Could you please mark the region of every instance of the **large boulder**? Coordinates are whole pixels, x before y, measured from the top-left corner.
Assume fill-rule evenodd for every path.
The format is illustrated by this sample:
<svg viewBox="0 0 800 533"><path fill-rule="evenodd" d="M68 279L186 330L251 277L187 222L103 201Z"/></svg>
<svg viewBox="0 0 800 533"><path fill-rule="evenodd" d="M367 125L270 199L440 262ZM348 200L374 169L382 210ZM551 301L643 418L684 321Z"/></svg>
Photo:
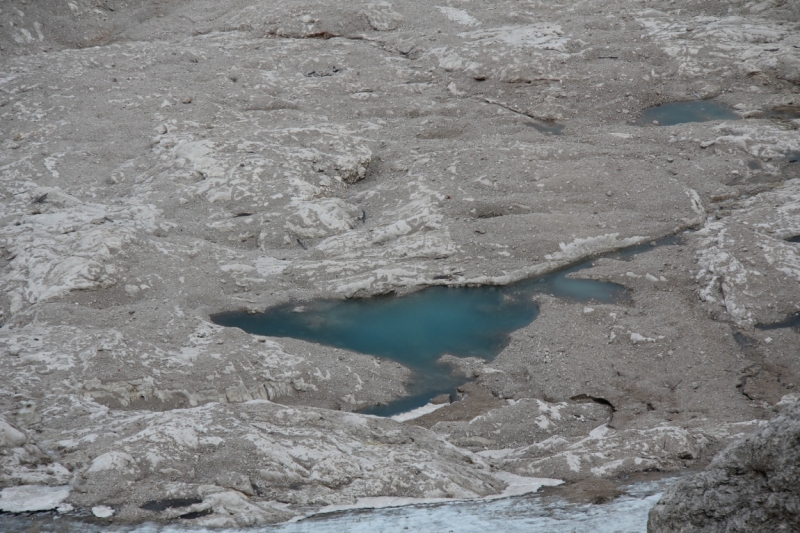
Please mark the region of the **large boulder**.
<svg viewBox="0 0 800 533"><path fill-rule="evenodd" d="M717 456L705 471L680 481L667 490L658 503L649 513L648 533L682 532L725 533L800 531L800 423L800 402L794 402L762 429L735 442Z"/></svg>

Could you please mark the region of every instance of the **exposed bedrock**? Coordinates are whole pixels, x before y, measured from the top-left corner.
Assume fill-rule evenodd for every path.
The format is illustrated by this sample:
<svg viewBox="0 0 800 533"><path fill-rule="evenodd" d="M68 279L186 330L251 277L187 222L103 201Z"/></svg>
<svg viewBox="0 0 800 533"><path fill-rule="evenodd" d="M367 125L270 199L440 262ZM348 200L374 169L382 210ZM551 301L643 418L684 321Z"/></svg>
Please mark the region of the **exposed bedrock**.
<svg viewBox="0 0 800 533"><path fill-rule="evenodd" d="M693 533L784 532L800 530L800 486L797 482L800 471L800 404L795 397L774 420L754 433L738 439L716 457L705 471L682 480L669 488L649 515L648 533Z"/></svg>
<svg viewBox="0 0 800 533"><path fill-rule="evenodd" d="M590 0L568 6L545 1L395 2L310 2L302 0L78 0L2 2L0 17L0 509L19 510L20 500L84 516L95 507L110 521L172 520L189 513L203 526L276 522L367 496L472 497L500 494L511 475L604 483L636 472L698 469L739 435L762 428L800 388L800 333L788 320L800 313L800 35L797 2ZM611 303L579 302L543 291L534 297L541 313L531 324L513 332L492 360L443 356L465 384L426 415L401 422L357 414L362 409L390 403L413 392L414 371L398 362L294 339L254 335L213 324L210 315L228 310L254 313L278 304L300 313L310 300L402 295L430 286L504 285L590 259L594 266L568 275L623 285L626 297ZM724 106L728 119L664 126L636 121L643 110L662 103L708 99ZM618 251L633 245L646 247L633 257Z"/></svg>

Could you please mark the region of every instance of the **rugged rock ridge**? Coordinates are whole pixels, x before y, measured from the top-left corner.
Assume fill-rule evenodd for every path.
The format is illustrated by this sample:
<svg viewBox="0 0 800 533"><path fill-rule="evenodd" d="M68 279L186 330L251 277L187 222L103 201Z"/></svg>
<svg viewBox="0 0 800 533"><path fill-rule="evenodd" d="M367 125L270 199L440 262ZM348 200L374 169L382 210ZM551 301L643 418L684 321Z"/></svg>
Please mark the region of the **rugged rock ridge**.
<svg viewBox="0 0 800 533"><path fill-rule="evenodd" d="M759 430L736 441L717 456L705 471L680 481L668 489L650 513L648 524L648 533L694 532L701 533L787 532L800 530L800 414L800 404L795 396L782 413Z"/></svg>
<svg viewBox="0 0 800 533"><path fill-rule="evenodd" d="M399 494L420 498L472 498L499 493L505 485L479 456L454 447L430 431L385 419L311 408L290 408L259 400L232 405L213 403L192 409L161 412L114 412L78 396L54 398L39 407L55 425L45 433L30 439L3 420L0 425L3 450L12 452L13 461L5 461L4 476L12 484L48 483L72 485L72 505L91 507L101 500L116 509L118 518L126 521L174 518L176 513L155 514L140 508L148 501L191 497L201 502L181 513L213 510L215 515L204 520L207 526L236 526L283 521L297 515L299 510L339 504L355 504L358 498ZM63 465L45 460L56 453L72 474Z"/></svg>

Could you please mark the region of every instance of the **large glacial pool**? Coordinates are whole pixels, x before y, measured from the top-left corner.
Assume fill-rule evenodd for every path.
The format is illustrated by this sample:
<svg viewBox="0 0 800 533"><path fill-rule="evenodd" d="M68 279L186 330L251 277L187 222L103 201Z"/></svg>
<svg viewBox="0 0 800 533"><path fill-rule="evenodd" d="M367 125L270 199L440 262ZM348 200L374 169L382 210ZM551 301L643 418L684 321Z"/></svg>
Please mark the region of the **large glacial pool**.
<svg viewBox="0 0 800 533"><path fill-rule="evenodd" d="M461 357L478 357L490 361L506 346L510 333L531 323L540 313L536 298L545 293L576 302L619 302L628 296L627 288L619 284L583 279L572 279L568 275L593 266L590 260L567 269L505 286L451 287L434 286L402 297L390 296L343 300L322 299L309 302L281 304L256 314L240 311L219 313L211 316L213 322L220 325L239 328L249 333L274 337L290 337L394 360L412 369L414 377L408 387L410 395L386 405L374 406L361 412L389 417L424 405L435 395L453 392L465 380L454 375L450 367L437 362L445 354ZM610 255L620 260L651 248L650 244L633 247ZM663 244L675 242L673 237L661 240Z"/></svg>
<svg viewBox="0 0 800 533"><path fill-rule="evenodd" d="M694 101L672 102L649 108L643 111L640 116L636 119L635 124L640 125L647 125L657 121L659 126L670 126L685 123L724 120L737 120L742 118L727 106L710 100L698 100Z"/></svg>

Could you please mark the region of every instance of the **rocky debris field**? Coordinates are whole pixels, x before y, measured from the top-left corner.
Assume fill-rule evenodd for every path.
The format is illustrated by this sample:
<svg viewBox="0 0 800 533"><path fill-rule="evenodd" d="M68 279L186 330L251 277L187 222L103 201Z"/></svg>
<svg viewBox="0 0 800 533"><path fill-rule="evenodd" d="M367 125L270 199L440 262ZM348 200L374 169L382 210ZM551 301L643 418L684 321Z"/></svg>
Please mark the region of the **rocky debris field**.
<svg viewBox="0 0 800 533"><path fill-rule="evenodd" d="M703 466L733 439L758 428L768 441L766 421L799 397L800 332L795 328L762 329L800 313L800 8L790 0L637 1L589 0L579 2L448 0L430 3L167 0L77 0L61 3L14 0L0 6L0 482L0 509L14 512L21 498L47 509L111 521L172 520L192 512L197 525L230 526L273 523L365 497L476 498L503 493L509 474L574 482ZM543 294L538 319L514 333L494 361L450 360L467 382L461 400L404 422L361 415L355 411L403 397L414 374L399 363L292 339L261 337L212 324L210 314L230 310L260 311L274 304L411 292L427 286L503 285L595 257L594 267L576 275L623 284L631 293L625 302L584 305ZM635 124L639 112L659 103L711 98L730 107L741 119L667 125ZM724 480L727 451L701 479L666 497L664 506ZM670 235L677 238L630 258L613 251ZM152 511L145 504L166 499L193 503Z"/></svg>

